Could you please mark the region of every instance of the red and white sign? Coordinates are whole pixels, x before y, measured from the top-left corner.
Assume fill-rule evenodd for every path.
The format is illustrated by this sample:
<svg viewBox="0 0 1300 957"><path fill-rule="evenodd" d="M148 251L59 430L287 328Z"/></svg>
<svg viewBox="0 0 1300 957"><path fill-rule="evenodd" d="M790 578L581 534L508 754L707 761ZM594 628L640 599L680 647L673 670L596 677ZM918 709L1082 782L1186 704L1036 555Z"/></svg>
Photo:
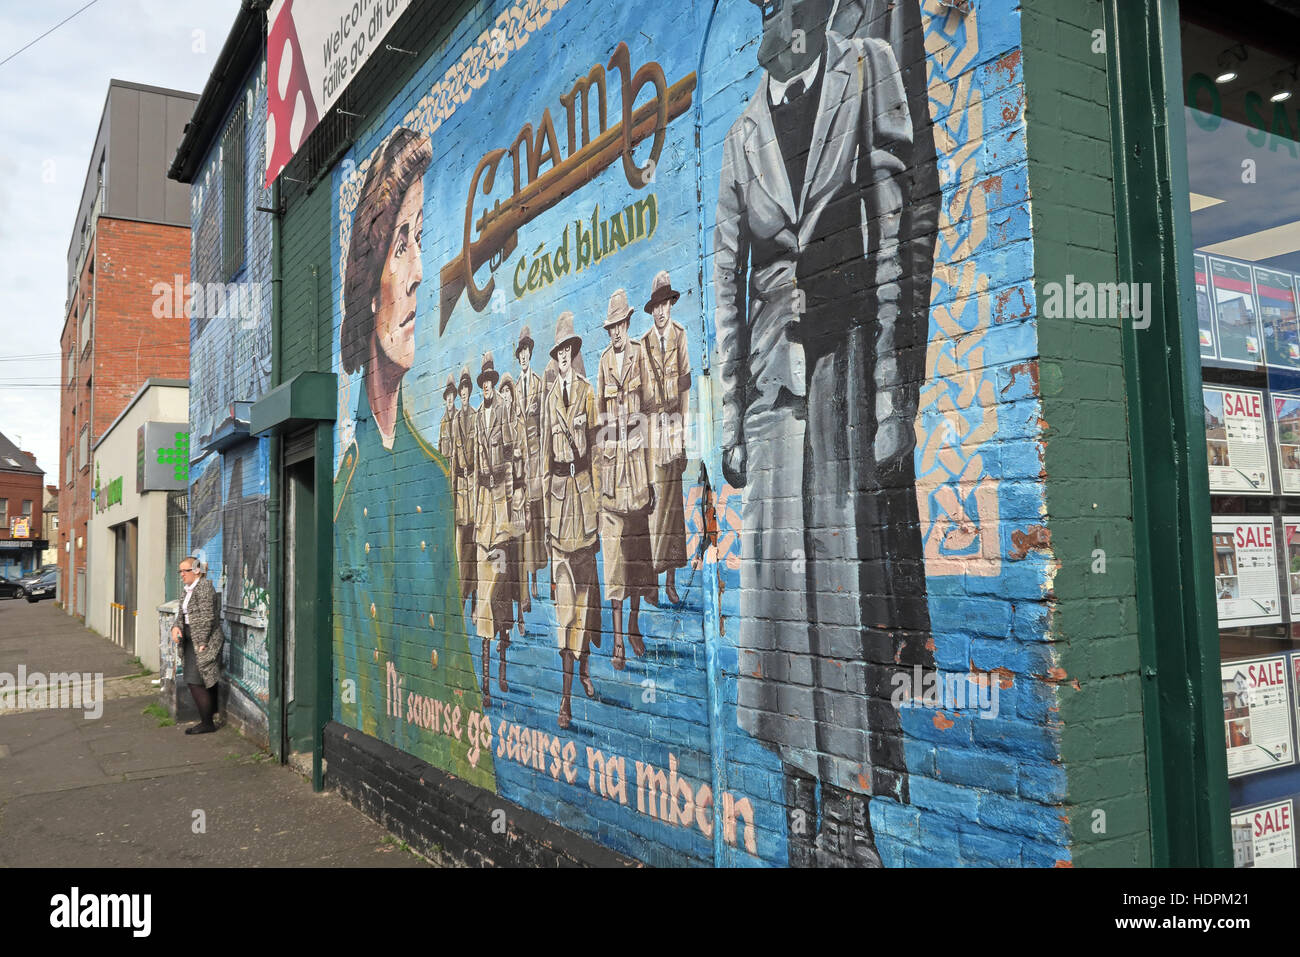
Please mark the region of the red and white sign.
<svg viewBox="0 0 1300 957"><path fill-rule="evenodd" d="M1286 655L1221 663L1221 674L1228 773L1230 777L1295 764L1295 757L1291 729L1291 699Z"/></svg>
<svg viewBox="0 0 1300 957"><path fill-rule="evenodd" d="M1264 394L1259 391L1210 386L1203 386L1210 492L1218 494L1272 494L1272 486L1266 427Z"/></svg>
<svg viewBox="0 0 1300 957"><path fill-rule="evenodd" d="M1231 811L1231 823L1235 867L1242 868L1259 867L1282 868L1296 868L1296 858L1293 825L1293 803L1290 799L1261 806Z"/></svg>
<svg viewBox="0 0 1300 957"><path fill-rule="evenodd" d="M270 7L267 44L268 104L265 184L268 188L375 50L382 48L383 39L412 0L277 0Z"/></svg>
<svg viewBox="0 0 1300 957"><path fill-rule="evenodd" d="M1277 623L1282 620L1277 574L1277 562L1273 520L1269 517L1245 518L1237 519L1213 518L1212 525L1214 547L1215 587L1220 627Z"/></svg>

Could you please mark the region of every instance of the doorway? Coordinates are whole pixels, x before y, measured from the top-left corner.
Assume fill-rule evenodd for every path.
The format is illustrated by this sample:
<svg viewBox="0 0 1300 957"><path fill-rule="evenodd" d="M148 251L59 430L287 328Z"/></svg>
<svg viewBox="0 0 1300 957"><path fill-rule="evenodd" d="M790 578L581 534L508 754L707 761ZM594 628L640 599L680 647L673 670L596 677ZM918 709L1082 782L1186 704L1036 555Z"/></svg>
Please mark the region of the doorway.
<svg viewBox="0 0 1300 957"><path fill-rule="evenodd" d="M284 452L285 504L284 589L283 593L284 619L281 646L281 748L286 760L291 753L310 753L313 748L313 699L311 694L297 695L298 677L309 675L311 670L302 666L310 657L319 617L317 561L318 538L316 525L315 452L314 429L309 429L288 438Z"/></svg>

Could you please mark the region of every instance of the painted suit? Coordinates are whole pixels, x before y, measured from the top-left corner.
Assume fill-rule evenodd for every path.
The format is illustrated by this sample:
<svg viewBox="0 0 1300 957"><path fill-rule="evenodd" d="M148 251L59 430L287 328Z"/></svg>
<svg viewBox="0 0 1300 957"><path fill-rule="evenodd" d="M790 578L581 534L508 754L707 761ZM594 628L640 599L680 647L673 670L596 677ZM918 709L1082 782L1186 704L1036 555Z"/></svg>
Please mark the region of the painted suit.
<svg viewBox="0 0 1300 957"><path fill-rule="evenodd" d="M492 638L502 629L508 629L512 619L514 575L510 560L510 543L516 532L516 524L513 520L515 429L510 405L498 395L490 404L485 401L475 413L471 442L477 492L474 528L477 551L477 592L475 620L479 637Z"/></svg>
<svg viewBox="0 0 1300 957"><path fill-rule="evenodd" d="M643 410L649 415L651 443L650 454L655 500L650 522L653 566L655 574L687 566L687 552L683 490L683 475L686 465L685 436L685 418L688 408L691 369L685 330L678 322L669 319L662 342L658 330L653 327L640 339L645 359L645 385Z"/></svg>
<svg viewBox="0 0 1300 957"><path fill-rule="evenodd" d="M552 574L556 590L555 606L559 648L580 654L585 630L595 646L600 644L599 620L601 597L596 561L598 547L599 491L592 463L597 417L595 394L589 382L571 369L568 405L564 401L564 380L557 377L545 399L542 418L548 486L547 505L547 535L552 557Z"/></svg>
<svg viewBox="0 0 1300 957"><path fill-rule="evenodd" d="M526 375L521 375L516 387L519 410L520 433L518 441L525 451L525 525L522 549L524 574L544 568L548 560L544 523L544 466L541 443L541 417L544 398L542 378L539 374L530 370Z"/></svg>
<svg viewBox="0 0 1300 957"><path fill-rule="evenodd" d="M440 423L439 432L438 451L446 461L451 462L454 456L454 422L456 415L455 411L449 413L445 413Z"/></svg>
<svg viewBox="0 0 1300 957"><path fill-rule="evenodd" d="M597 453L600 476L600 527L606 600L621 600L639 597L654 599L658 592L651 555L649 516L653 498L650 468L647 453L649 422L640 410L644 380L643 354L639 343L627 341L620 369L616 350L610 345L602 355L598 370L597 406L601 427Z"/></svg>
<svg viewBox="0 0 1300 957"><path fill-rule="evenodd" d="M455 523L458 563L462 599L468 598L475 590L477 556L475 550L476 472L472 437L474 431L475 411L466 403L456 412L453 430L453 455L451 461L455 492Z"/></svg>
<svg viewBox="0 0 1300 957"><path fill-rule="evenodd" d="M767 73L725 139L714 242L717 337L722 385L724 465L731 450L742 450L744 491L739 640L738 719L741 726L779 755L789 770L849 793L908 797L899 716L890 703L892 674L927 662L928 618L913 465L915 393L924 354L924 313L909 311L899 329L903 278L898 230L908 198L913 128L898 68L888 44L874 39L847 39L829 29L817 75L796 103L773 106ZM920 350L912 323L921 322Z"/></svg>

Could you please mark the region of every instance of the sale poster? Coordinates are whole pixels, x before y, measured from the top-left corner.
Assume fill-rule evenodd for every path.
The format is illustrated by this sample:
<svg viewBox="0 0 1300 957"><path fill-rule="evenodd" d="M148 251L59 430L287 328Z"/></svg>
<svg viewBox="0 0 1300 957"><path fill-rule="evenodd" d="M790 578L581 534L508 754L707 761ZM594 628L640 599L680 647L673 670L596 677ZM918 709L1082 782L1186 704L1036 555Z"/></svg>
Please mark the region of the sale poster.
<svg viewBox="0 0 1300 957"><path fill-rule="evenodd" d="M1217 354L1213 324L1213 311L1211 301L1206 259L1203 255L1197 254L1194 258L1195 285L1196 291L1199 347L1202 358L1214 358Z"/></svg>
<svg viewBox="0 0 1300 957"><path fill-rule="evenodd" d="M1272 484L1265 416L1265 398L1262 391L1203 386L1203 394L1210 492L1217 494L1272 494Z"/></svg>
<svg viewBox="0 0 1300 957"><path fill-rule="evenodd" d="M1278 623L1282 620L1277 575L1273 519L1242 516L1235 518L1215 518L1212 523L1214 550L1215 589L1220 627Z"/></svg>
<svg viewBox="0 0 1300 957"><path fill-rule="evenodd" d="M1281 558L1284 563L1284 579L1289 610L1293 621L1300 621L1300 516L1282 516L1283 533Z"/></svg>
<svg viewBox="0 0 1300 957"><path fill-rule="evenodd" d="M1300 318L1297 314L1296 301L1292 274L1256 266L1254 273L1261 331L1264 337L1266 360L1269 365L1289 369L1300 369Z"/></svg>
<svg viewBox="0 0 1300 957"><path fill-rule="evenodd" d="M1283 494L1300 494L1300 394L1286 393L1272 393L1269 398L1274 421L1275 446L1279 468L1280 488Z"/></svg>
<svg viewBox="0 0 1300 957"><path fill-rule="evenodd" d="M1215 312L1217 337L1220 359L1254 366L1263 364L1262 339L1254 297L1251 268L1247 265L1211 257L1209 261L1211 286Z"/></svg>
<svg viewBox="0 0 1300 957"><path fill-rule="evenodd" d="M1293 829L1293 802L1289 799L1250 808L1233 810L1231 814L1231 830L1235 868L1261 867L1280 868L1295 868L1296 862Z"/></svg>
<svg viewBox="0 0 1300 957"><path fill-rule="evenodd" d="M1294 764L1295 758L1291 730L1291 700L1287 656L1279 655L1265 658L1225 662L1220 666L1228 772L1231 777Z"/></svg>

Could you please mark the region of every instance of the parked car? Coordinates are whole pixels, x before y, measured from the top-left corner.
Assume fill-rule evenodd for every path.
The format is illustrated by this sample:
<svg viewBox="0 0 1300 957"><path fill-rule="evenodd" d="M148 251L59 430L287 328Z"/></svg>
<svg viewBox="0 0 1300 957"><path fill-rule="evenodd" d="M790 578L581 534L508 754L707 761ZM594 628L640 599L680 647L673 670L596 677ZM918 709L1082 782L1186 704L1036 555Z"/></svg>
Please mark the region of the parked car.
<svg viewBox="0 0 1300 957"><path fill-rule="evenodd" d="M19 577L17 581L25 587L34 583L47 574L57 574L59 567L57 564L46 564Z"/></svg>
<svg viewBox="0 0 1300 957"><path fill-rule="evenodd" d="M18 579L13 579L5 577L0 577L0 599L24 597L25 592L24 587Z"/></svg>
<svg viewBox="0 0 1300 957"><path fill-rule="evenodd" d="M24 586L25 596L28 602L35 602L45 598L52 598L57 597L57 572L47 572L39 577L35 582Z"/></svg>

